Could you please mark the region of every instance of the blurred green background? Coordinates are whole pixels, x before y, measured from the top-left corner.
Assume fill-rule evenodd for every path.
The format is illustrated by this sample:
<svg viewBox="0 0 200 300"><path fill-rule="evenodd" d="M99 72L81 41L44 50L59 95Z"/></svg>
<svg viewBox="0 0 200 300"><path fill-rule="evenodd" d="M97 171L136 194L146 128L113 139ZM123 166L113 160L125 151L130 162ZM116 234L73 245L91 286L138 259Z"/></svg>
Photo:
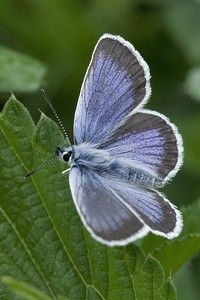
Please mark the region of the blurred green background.
<svg viewBox="0 0 200 300"><path fill-rule="evenodd" d="M152 91L151 101L146 106L167 115L179 128L184 140L185 156L184 166L175 179L173 183L165 188L168 198L179 207L194 202L200 195L200 36L200 0L151 0L147 1L127 0L67 0L45 0L41 1L25 0L0 0L0 104L2 108L10 93L10 89L14 92L17 98L27 106L36 122L40 116L37 107L51 117L51 112L42 98L39 86L44 86L56 110L60 116L71 137L72 137L73 116L82 80L90 59L93 48L99 37L106 32L120 35L134 44L150 66ZM175 281L178 291L178 299L200 299L200 257L197 256L177 274ZM34 81L34 73L27 68L26 58L22 58L27 70L17 65L18 59L11 59L7 48L29 56L36 60L35 65L38 83ZM5 60L8 66L5 70Z"/></svg>

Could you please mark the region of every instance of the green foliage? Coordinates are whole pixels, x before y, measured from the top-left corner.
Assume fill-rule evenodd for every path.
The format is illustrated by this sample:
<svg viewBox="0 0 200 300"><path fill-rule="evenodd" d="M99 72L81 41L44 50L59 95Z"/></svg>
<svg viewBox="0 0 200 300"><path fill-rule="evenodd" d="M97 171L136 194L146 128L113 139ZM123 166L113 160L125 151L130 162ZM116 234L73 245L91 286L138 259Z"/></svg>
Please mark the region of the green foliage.
<svg viewBox="0 0 200 300"><path fill-rule="evenodd" d="M174 240L169 241L159 237L150 235L143 240L142 245L145 252L150 253L161 263L164 269L165 273L169 275L173 274L183 266L190 258L194 256L200 252L200 217L199 219L200 211L200 201L198 200L187 207L183 207L182 211L184 223L184 227L180 237Z"/></svg>
<svg viewBox="0 0 200 300"><path fill-rule="evenodd" d="M151 249L151 254L159 260L145 254L141 249L133 245L125 247L109 248L94 241L83 228L69 194L67 179L61 176L62 165L58 162L25 180L24 175L39 164L46 158L51 156L57 145L63 145L64 141L59 129L55 123L43 114L36 126L26 108L11 95L3 110L0 120L1 129L0 144L1 169L0 173L1 193L0 222L0 237L1 241L0 254L0 276L8 275L39 288L48 296L24 284L8 278L3 280L19 294L28 299L44 299L49 296L53 299L61 295L74 299L132 299L176 299L175 290L170 278L171 273L175 272L200 249L199 224L198 216L200 208L199 202L183 210L185 218L189 220L184 233L184 237L170 242L159 238L162 243ZM4 298L18 299L10 290L2 286L0 296ZM150 247L157 245L152 241L147 252L150 252ZM184 250L179 254L181 246Z"/></svg>
<svg viewBox="0 0 200 300"><path fill-rule="evenodd" d="M188 73L185 84L185 88L188 94L192 96L196 101L200 101L200 67L195 67L197 68L192 68Z"/></svg>
<svg viewBox="0 0 200 300"><path fill-rule="evenodd" d="M30 286L26 284L13 279L10 277L3 277L1 281L11 287L14 291L24 299L33 300L51 300L51 298L46 295L42 292L37 289Z"/></svg>
<svg viewBox="0 0 200 300"><path fill-rule="evenodd" d="M40 87L43 82L43 78L46 72L46 70L44 66L33 58L21 54L8 48L0 47L0 92L5 92L11 90L11 89L20 92L30 92L36 90Z"/></svg>
<svg viewBox="0 0 200 300"><path fill-rule="evenodd" d="M195 62L200 63L200 57L199 53L200 47L199 30L200 24L200 20L198 16L200 8L200 4L199 0L193 0L189 1L185 0L179 0L175 1L170 1L166 4L167 8L165 14L165 20L167 24L169 30L170 30L173 37L181 46L181 48L185 56L189 61L193 63Z"/></svg>
<svg viewBox="0 0 200 300"><path fill-rule="evenodd" d="M188 235L184 238L180 238L174 241L166 242L162 243L160 247L155 249L152 253L153 256L160 261L164 268L166 274L173 274L186 262L190 260L190 258L199 253L200 249L200 234L196 235Z"/></svg>
<svg viewBox="0 0 200 300"><path fill-rule="evenodd" d="M15 99L12 94L1 115L0 122L1 128L0 143L1 171L0 175L1 191L0 226L0 237L1 241L0 254L0 276L8 275L16 279L30 284L40 289L54 300L59 294L74 299L147 299L151 298L162 299L175 299L175 292L174 287L169 276L164 276L162 266L152 257L144 254L142 250L136 246L131 246L115 248L109 248L94 241L83 228L68 192L67 179L61 176L61 167L58 163L45 169L24 181L24 175L32 168L36 166L43 158L51 155L56 146L63 143L63 138L56 124L42 113L39 123L35 126L26 108ZM4 279L16 292L24 295L29 299L40 299L43 295L24 284L8 279ZM0 292L1 298L18 299L11 291L2 285Z"/></svg>
<svg viewBox="0 0 200 300"><path fill-rule="evenodd" d="M190 233L196 234L200 234L200 199L198 199L198 200L185 207L182 208L183 218L185 220L184 225L183 231L183 235L188 234L192 234Z"/></svg>

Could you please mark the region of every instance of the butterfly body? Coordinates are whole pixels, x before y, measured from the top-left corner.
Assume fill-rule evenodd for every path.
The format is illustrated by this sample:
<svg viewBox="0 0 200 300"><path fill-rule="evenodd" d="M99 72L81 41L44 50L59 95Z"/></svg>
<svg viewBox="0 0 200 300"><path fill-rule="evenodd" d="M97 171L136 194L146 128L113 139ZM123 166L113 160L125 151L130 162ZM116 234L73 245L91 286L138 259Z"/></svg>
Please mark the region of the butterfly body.
<svg viewBox="0 0 200 300"><path fill-rule="evenodd" d="M163 186L162 180L155 175L157 174L152 174L144 169L137 168L131 160L127 160L114 157L107 151L100 149L95 148L95 147L88 144L81 144L72 146L59 150L57 154L58 158L68 163L71 168L79 168L96 172L98 175L115 180L118 180L120 183L125 182L139 186L145 186L151 188L159 188Z"/></svg>

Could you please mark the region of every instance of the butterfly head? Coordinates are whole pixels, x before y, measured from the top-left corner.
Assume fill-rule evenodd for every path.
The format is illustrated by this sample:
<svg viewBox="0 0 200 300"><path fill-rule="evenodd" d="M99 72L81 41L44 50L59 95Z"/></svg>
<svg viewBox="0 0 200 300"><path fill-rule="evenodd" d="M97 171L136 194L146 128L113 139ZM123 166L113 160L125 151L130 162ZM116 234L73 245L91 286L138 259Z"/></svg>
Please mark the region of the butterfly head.
<svg viewBox="0 0 200 300"><path fill-rule="evenodd" d="M66 162L70 162L71 158L72 158L73 152L74 152L72 147L69 147L62 149L59 147L57 147L55 153L57 158L58 158Z"/></svg>

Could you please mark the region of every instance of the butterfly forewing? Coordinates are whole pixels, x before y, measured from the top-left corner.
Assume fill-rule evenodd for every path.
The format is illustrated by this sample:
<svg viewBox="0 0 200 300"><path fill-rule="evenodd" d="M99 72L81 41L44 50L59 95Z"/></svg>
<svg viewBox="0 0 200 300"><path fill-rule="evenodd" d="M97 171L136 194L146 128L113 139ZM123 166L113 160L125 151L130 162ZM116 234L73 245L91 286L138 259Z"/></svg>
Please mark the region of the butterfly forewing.
<svg viewBox="0 0 200 300"><path fill-rule="evenodd" d="M74 136L77 143L87 142L95 144L101 142L104 137L109 133L136 107L143 104L148 98L150 94L150 90L149 79L150 79L149 70L147 65L140 55L129 42L127 42L121 37L105 34L99 40L94 50L90 64L86 73L84 81L81 90L75 114L74 127Z"/></svg>

